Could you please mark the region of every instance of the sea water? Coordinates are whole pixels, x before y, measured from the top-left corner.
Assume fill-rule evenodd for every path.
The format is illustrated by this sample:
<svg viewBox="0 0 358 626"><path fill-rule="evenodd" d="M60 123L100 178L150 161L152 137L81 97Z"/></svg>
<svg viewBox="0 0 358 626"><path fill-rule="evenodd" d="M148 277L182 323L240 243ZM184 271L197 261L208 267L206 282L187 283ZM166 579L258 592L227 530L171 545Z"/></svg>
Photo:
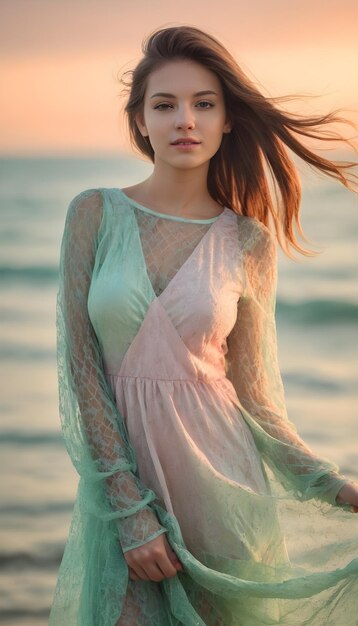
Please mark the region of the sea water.
<svg viewBox="0 0 358 626"><path fill-rule="evenodd" d="M38 158L2 158L0 176L0 317L1 321L0 354L0 446L1 480L0 519L0 622L5 624L40 626L46 624L59 566L68 532L78 479L64 446L58 413L56 357L55 303L58 279L59 250L67 208L71 198L84 189L102 187L125 187L145 179L153 169L151 163L126 155L95 158L42 157ZM279 249L279 274L276 313L279 355L289 417L297 426L300 434L317 453L335 462L348 477L358 479L357 441L358 373L358 208L357 197L332 180L304 172L301 217L302 226L321 254L314 258L300 257L300 263L289 260Z"/></svg>

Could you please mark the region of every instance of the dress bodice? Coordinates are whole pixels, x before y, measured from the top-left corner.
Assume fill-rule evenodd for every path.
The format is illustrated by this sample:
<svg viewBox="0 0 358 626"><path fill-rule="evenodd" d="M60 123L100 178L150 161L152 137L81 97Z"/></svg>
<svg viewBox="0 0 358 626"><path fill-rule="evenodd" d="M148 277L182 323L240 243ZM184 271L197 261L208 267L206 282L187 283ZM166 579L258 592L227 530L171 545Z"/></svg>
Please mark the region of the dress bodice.
<svg viewBox="0 0 358 626"><path fill-rule="evenodd" d="M236 215L226 207L219 216L204 220L195 220L162 214L147 208L130 199L119 189L111 189L106 192L103 220L111 220L110 228L106 225L106 238L99 243L88 301L89 314L102 348L106 369L110 372L117 372L127 349L138 332L150 303L158 299L184 343L196 360L198 376L219 378L225 375L226 340L235 322L242 281L240 277L241 268Z"/></svg>

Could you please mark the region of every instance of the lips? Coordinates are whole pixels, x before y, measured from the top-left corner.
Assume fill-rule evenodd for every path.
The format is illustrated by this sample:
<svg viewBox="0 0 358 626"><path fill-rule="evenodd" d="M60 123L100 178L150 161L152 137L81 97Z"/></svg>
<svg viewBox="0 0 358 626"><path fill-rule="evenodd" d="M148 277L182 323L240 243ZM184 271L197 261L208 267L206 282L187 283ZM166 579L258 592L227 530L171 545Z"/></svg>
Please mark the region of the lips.
<svg viewBox="0 0 358 626"><path fill-rule="evenodd" d="M180 139L176 139L171 145L176 145L180 144L185 145L197 144L201 143L197 140L193 138L178 138Z"/></svg>

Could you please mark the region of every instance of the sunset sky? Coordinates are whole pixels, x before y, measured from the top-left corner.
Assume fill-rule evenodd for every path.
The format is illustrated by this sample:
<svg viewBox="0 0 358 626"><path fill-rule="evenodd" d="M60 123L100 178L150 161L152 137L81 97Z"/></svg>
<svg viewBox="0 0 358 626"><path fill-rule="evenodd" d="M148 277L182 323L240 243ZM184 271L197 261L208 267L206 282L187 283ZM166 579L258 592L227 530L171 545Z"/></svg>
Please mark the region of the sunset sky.
<svg viewBox="0 0 358 626"><path fill-rule="evenodd" d="M115 153L129 148L121 112L125 100L119 96L121 87L116 78L117 74L133 68L141 57L141 41L157 27L189 24L207 30L226 46L265 95L277 96L294 92L322 96L286 106L298 112L324 112L342 106L348 116L358 123L358 40L357 36L358 4L357 0L299 0L295 2L284 0L228 0L216 3L202 0L134 0L126 2L122 0L0 0L1 92L2 90L0 149L1 155L80 154L94 154ZM347 127L348 136L354 136L354 130Z"/></svg>

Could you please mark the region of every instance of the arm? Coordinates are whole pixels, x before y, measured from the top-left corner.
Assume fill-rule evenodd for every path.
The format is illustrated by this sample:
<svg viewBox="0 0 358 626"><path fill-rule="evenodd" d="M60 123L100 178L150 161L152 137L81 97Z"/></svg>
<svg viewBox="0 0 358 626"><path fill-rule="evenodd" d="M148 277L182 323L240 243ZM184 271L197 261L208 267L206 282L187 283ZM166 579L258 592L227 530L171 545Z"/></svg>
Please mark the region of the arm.
<svg viewBox="0 0 358 626"><path fill-rule="evenodd" d="M335 498L340 490L348 481L338 473L337 467L326 459L318 458L299 436L295 425L289 421L286 410L284 392L278 361L275 317L277 274L277 244L271 232L259 220L247 219L241 229L243 256L243 267L245 279L244 294L239 298L236 323L228 338L227 374L233 385L253 433L257 445L263 457L287 490L293 490L299 499L304 500L315 497L336 504Z"/></svg>
<svg viewBox="0 0 358 626"><path fill-rule="evenodd" d="M114 519L123 552L148 542L166 530L159 522L149 503L156 497L153 491L141 485L137 475L135 453L130 443L124 423L116 405L110 388L105 378L99 344L88 315L87 302L103 209L101 192L94 190L86 190L73 199L68 208L61 246L57 303L57 349L60 415L66 446L71 459L87 488L87 503L93 514L109 522Z"/></svg>

